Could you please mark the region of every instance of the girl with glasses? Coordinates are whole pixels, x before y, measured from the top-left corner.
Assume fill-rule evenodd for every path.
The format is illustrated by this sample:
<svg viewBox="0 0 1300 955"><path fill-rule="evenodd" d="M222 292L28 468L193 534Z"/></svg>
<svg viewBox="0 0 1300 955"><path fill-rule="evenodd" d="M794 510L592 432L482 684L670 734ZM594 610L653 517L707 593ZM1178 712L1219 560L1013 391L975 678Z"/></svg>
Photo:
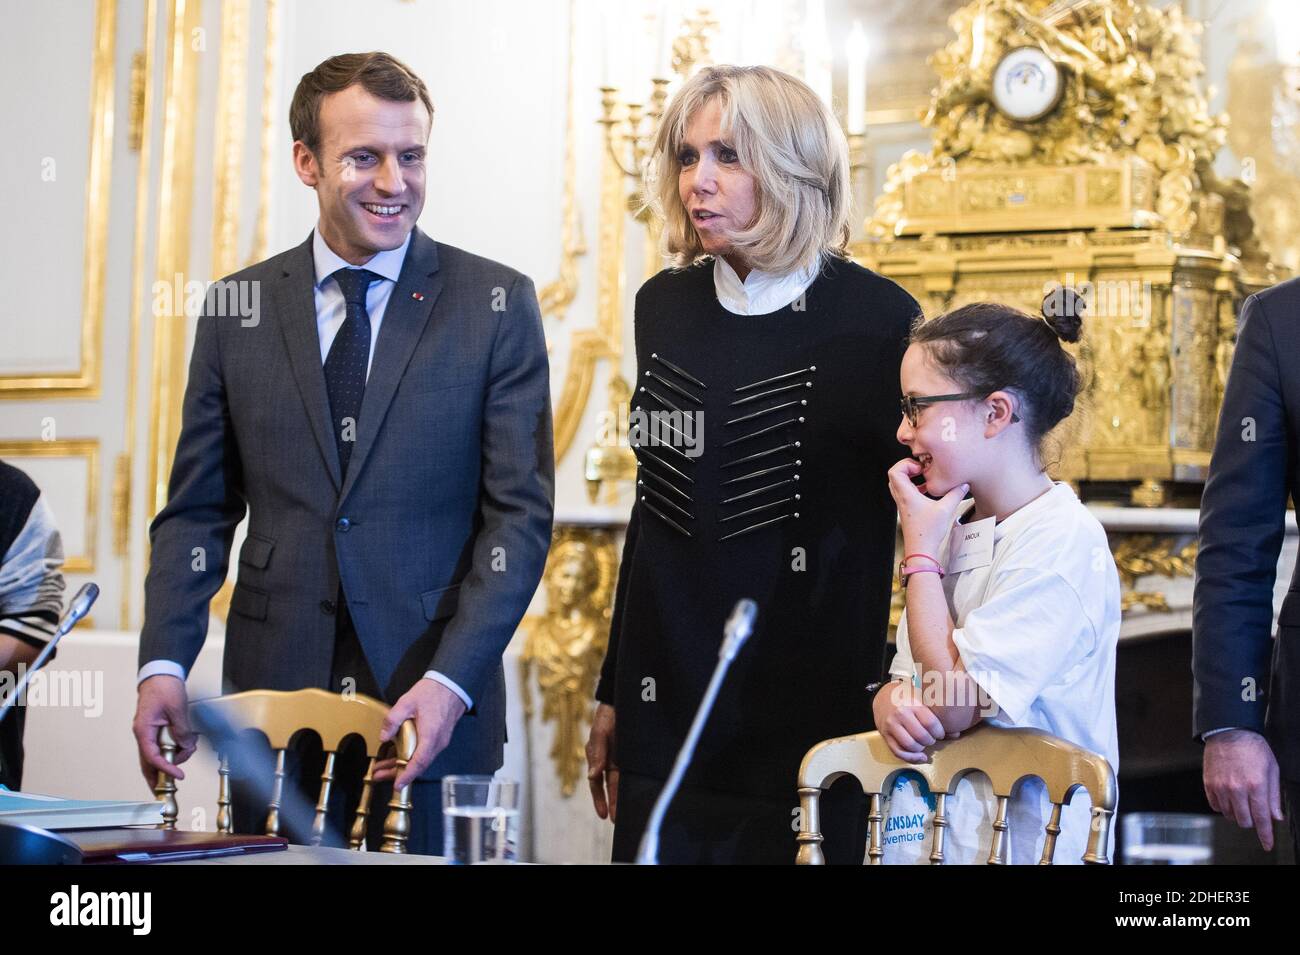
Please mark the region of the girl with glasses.
<svg viewBox="0 0 1300 955"><path fill-rule="evenodd" d="M970 304L914 328L902 364L903 415L896 436L912 453L889 470L889 488L898 507L905 555L899 569L907 597L888 683L873 698L876 725L897 757L914 764L927 761L926 749L984 720L1000 727L1036 727L1105 756L1119 770L1114 694L1115 660L1120 621L1119 580L1103 528L1068 486L1047 477L1043 439L1073 411L1082 380L1074 359L1062 345L1080 340L1083 302L1068 288L1050 292L1038 318L997 303ZM947 862L984 862L988 857L997 802L984 776L964 777L946 807L953 822L944 842ZM929 823L923 781L916 776L897 785L889 800L885 861L929 862L930 833L918 831ZM1041 781L1027 778L1009 804L1009 859L1014 863L1037 863L1052 808ZM1064 810L1054 861L1081 862L1089 831L1090 799L1080 789Z"/></svg>

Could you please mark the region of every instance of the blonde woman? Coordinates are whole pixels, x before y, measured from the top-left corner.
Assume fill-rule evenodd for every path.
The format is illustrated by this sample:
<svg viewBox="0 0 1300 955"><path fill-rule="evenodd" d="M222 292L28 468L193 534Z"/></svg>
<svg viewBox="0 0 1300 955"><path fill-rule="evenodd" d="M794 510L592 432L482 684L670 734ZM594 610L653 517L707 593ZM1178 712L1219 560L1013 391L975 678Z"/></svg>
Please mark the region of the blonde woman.
<svg viewBox="0 0 1300 955"><path fill-rule="evenodd" d="M823 739L871 728L871 703L865 687L882 676L896 525L886 471L907 452L897 443L899 368L906 335L920 307L902 288L844 258L850 202L846 143L831 113L804 82L768 67L714 67L699 72L673 97L657 135L646 193L664 219L664 249L676 266L653 277L639 291L634 315L638 376L631 407L639 472L587 757L595 810L615 822L614 860L630 860L715 665L725 619L738 598L753 598L760 608L754 633L733 664L682 790L662 828L660 860L689 863L791 863L796 856L796 772L806 748ZM829 794L824 822L829 860L862 860L866 812L860 788L851 780Z"/></svg>

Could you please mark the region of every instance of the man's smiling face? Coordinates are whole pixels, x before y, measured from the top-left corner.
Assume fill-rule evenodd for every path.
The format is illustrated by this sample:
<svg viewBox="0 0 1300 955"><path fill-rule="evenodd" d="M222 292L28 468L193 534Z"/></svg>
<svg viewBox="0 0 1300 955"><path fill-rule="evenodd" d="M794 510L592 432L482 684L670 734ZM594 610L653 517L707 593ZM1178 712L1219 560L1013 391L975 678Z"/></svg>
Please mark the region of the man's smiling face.
<svg viewBox="0 0 1300 955"><path fill-rule="evenodd" d="M319 108L320 147L314 154L302 141L294 144L295 168L302 182L316 189L320 211L319 228L327 244L338 255L353 265L362 265L378 252L400 247L414 227L423 208L426 184L426 154L432 119L419 99L405 102L377 98L357 83L339 92L322 97Z"/></svg>

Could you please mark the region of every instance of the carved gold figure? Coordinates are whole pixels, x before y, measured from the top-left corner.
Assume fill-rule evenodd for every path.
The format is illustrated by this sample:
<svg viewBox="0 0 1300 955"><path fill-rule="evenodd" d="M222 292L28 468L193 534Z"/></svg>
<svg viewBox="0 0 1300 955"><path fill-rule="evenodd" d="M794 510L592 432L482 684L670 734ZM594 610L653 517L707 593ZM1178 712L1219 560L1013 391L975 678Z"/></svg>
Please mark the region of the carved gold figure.
<svg viewBox="0 0 1300 955"><path fill-rule="evenodd" d="M543 578L548 605L545 614L524 620L527 636L522 661L523 696L526 716L531 721L534 714L533 679L542 696L541 722L555 724L550 752L564 797L571 796L583 775L585 743L596 679L606 651L617 558L612 534L601 528L557 528Z"/></svg>

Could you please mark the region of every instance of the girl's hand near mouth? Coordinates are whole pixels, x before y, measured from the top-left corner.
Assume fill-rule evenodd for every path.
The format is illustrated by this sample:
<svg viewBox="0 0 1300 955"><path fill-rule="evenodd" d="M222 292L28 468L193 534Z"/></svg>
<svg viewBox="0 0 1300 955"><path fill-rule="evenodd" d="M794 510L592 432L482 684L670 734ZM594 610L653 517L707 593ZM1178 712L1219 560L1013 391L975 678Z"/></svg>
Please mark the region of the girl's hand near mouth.
<svg viewBox="0 0 1300 955"><path fill-rule="evenodd" d="M961 504L970 488L965 484L959 485L937 500L927 497L920 488L913 484L913 478L923 472L919 461L909 457L898 461L888 472L890 492L896 504L903 533L905 552L935 554L949 533Z"/></svg>

